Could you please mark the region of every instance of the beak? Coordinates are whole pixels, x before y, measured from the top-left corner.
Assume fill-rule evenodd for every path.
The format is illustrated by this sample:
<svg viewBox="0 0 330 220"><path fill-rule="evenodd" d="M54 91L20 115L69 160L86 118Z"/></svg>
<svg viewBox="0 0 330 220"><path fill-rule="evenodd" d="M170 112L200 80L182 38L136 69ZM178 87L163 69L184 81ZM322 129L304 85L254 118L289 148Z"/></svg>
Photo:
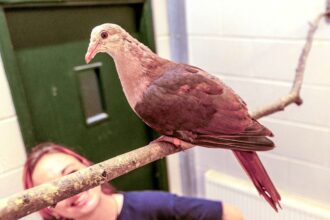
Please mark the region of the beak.
<svg viewBox="0 0 330 220"><path fill-rule="evenodd" d="M98 52L97 49L99 45L99 43L97 42L91 42L89 45L87 52L85 56L85 60L87 64L91 61Z"/></svg>

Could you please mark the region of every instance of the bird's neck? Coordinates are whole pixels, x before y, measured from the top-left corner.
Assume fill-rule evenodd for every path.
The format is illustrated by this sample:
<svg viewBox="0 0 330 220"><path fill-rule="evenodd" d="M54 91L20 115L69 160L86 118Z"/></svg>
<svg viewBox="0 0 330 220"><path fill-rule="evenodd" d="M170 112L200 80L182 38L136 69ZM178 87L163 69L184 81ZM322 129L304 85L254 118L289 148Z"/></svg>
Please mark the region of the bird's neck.
<svg viewBox="0 0 330 220"><path fill-rule="evenodd" d="M130 106L134 109L135 104L142 98L143 93L150 83L158 77L158 73L157 69L161 67L167 60L160 58L147 47L133 38L125 39L123 46L117 54L113 56L116 66L117 70L123 89Z"/></svg>

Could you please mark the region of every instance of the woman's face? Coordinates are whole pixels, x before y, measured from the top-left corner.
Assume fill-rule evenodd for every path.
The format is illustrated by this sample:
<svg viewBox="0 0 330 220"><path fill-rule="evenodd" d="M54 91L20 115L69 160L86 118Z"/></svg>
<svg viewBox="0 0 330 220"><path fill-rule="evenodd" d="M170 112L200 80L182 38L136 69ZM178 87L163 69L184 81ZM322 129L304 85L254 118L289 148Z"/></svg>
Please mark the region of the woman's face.
<svg viewBox="0 0 330 220"><path fill-rule="evenodd" d="M74 157L63 153L51 153L43 156L37 163L32 175L33 184L36 186L59 178L63 176L74 172L78 170L87 167L79 161ZM101 190L100 186L94 188L64 200L58 203L55 208L50 208L52 212L55 216L59 215L63 217L76 219L78 218L85 217L93 213L100 201L101 197Z"/></svg>

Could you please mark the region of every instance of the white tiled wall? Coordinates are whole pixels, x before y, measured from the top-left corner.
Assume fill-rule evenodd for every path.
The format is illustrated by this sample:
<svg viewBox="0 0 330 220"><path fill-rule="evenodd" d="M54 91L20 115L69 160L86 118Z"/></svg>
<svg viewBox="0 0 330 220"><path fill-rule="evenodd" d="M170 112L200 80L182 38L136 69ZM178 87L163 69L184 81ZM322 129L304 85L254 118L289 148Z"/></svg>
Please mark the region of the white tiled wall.
<svg viewBox="0 0 330 220"><path fill-rule="evenodd" d="M7 183L13 182L18 179L13 174L18 174L23 163L25 159L25 152L17 120L15 111L13 105L12 100L7 81L1 59L0 60L0 99L1 103L0 114L0 187L0 197L6 196L12 192L20 190L23 188L15 186L16 187L9 187Z"/></svg>
<svg viewBox="0 0 330 220"><path fill-rule="evenodd" d="M24 147L22 140L20 131L18 126L19 126L17 121L16 116L14 116L7 119L0 121L0 134L3 138L0 138L1 153L0 154L0 173L2 173L16 169L21 166L24 162L26 157Z"/></svg>
<svg viewBox="0 0 330 220"><path fill-rule="evenodd" d="M251 111L276 99L289 92L294 73L310 22L320 13L325 10L325 0L310 1L306 0L279 1L267 0L207 0L203 1L187 0L186 4L189 41L189 55L190 63L217 75L240 94L247 103ZM259 154L273 180L279 189L317 200L329 205L330 201L330 67L330 24L321 21L307 65L302 92L304 103L301 107L291 106L284 111L260 120L274 132L277 148L273 151ZM247 178L230 151L196 148L196 169L199 194L203 196L203 173L210 168L232 175L247 179Z"/></svg>
<svg viewBox="0 0 330 220"><path fill-rule="evenodd" d="M4 73L2 61L0 58L0 83L1 81L0 88L0 98L1 102L0 115L0 120L10 117L14 116L15 114L15 112L14 107L12 102L10 93L7 81L6 82L6 77Z"/></svg>
<svg viewBox="0 0 330 220"><path fill-rule="evenodd" d="M23 190L22 183L22 166L26 159L26 155L24 146L15 111L13 104L12 99L7 80L3 66L1 56L0 57L0 199L22 190ZM23 219L37 220L41 218L37 214L33 214Z"/></svg>

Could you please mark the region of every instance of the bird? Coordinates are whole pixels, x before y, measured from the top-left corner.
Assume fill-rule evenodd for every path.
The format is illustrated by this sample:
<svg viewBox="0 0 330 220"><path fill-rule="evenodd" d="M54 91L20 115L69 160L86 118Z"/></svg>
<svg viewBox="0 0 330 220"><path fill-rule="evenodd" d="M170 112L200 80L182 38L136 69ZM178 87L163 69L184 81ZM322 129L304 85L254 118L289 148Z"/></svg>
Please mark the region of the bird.
<svg viewBox="0 0 330 220"><path fill-rule="evenodd" d="M178 63L162 58L153 52L146 46L133 37L119 25L111 23L106 23L94 27L91 32L90 40L85 58L87 64L99 53L105 53L113 58L122 87L128 103L134 112L149 126L162 135L153 142L168 142L183 149L189 146L199 146L213 148L222 148L231 150L251 180L258 192L262 195L276 212L281 207L280 203L281 197L271 180L256 152L270 150L275 147L273 141L269 139L273 134L269 129L262 125L249 114L246 103L228 86L217 77L208 73L200 68L188 64Z"/></svg>

